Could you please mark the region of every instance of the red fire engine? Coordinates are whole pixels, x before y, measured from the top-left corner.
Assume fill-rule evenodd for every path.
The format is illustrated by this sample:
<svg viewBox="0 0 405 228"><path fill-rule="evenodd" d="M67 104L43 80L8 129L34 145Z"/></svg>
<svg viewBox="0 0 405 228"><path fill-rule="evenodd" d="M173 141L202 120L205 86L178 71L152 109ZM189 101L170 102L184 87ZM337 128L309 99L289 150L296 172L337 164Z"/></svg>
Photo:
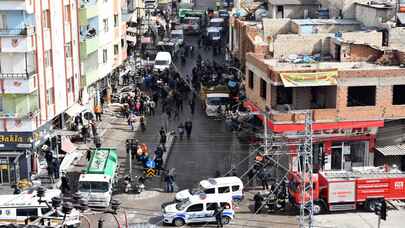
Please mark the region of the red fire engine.
<svg viewBox="0 0 405 228"><path fill-rule="evenodd" d="M327 211L333 211L354 210L361 206L370 211L374 211L376 203L383 199L388 200L405 200L405 173L399 172L387 172L380 170L372 169L374 170L340 171L332 171L322 172L313 175L313 195L314 205L313 210L315 215ZM289 181L289 188L290 202L299 207L302 197L302 190L301 179L298 172L291 172L288 177Z"/></svg>

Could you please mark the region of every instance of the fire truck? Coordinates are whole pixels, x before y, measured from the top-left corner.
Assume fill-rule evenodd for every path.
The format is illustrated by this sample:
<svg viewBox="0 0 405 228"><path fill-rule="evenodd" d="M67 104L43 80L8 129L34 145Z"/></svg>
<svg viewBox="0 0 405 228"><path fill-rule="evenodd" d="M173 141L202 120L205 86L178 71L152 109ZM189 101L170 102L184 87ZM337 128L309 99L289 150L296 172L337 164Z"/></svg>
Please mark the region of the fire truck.
<svg viewBox="0 0 405 228"><path fill-rule="evenodd" d="M382 200L405 200L405 173L398 171L392 171L388 172L382 169L375 168L363 169L365 168L355 169L354 167L352 171L330 171L320 172L317 174L313 174L313 199L314 203L313 210L314 214L318 214L330 211L336 211L355 210L360 207L373 212L376 204ZM288 183L289 201L296 206L299 207L303 199L301 190L303 186L299 173L295 172L290 172L288 176L289 184ZM309 192L307 196L309 199Z"/></svg>

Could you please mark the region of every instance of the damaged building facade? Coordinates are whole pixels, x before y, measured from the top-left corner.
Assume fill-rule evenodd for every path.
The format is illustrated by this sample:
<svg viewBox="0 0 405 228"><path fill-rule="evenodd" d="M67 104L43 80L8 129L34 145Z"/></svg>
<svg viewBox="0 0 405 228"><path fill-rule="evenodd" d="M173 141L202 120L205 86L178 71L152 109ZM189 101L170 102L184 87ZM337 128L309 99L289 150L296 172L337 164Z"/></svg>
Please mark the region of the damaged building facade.
<svg viewBox="0 0 405 228"><path fill-rule="evenodd" d="M301 20L285 19L263 19L260 26L245 23L247 30L245 43L241 46L247 51L244 57L246 77L244 83L248 99L243 104L252 111L270 110L270 115L267 123L272 132L283 135L290 142L298 141L297 135L304 130L304 115L298 111L313 110L314 156L314 168L326 170L343 170L355 167L383 165L382 153L377 151L377 132L384 127L385 122L405 118L405 52L399 49L382 46L384 35L382 31L366 29L358 21L350 19L305 19ZM292 143L287 149L290 169L297 169L297 154L299 146ZM399 158L394 163L404 170L405 166L403 158Z"/></svg>

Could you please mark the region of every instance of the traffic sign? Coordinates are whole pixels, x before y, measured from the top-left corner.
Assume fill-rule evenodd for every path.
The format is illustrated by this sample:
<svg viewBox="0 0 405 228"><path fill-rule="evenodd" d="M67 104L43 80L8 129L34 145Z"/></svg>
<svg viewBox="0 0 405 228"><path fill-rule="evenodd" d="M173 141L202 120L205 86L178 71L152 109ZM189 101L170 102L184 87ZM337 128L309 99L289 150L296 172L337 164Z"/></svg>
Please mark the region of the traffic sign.
<svg viewBox="0 0 405 228"><path fill-rule="evenodd" d="M144 171L147 176L151 177L156 176L157 172L157 170L152 168L148 168L150 169L145 169Z"/></svg>
<svg viewBox="0 0 405 228"><path fill-rule="evenodd" d="M156 167L156 164L154 160L149 160L146 162L146 166L149 168L153 168L152 169Z"/></svg>

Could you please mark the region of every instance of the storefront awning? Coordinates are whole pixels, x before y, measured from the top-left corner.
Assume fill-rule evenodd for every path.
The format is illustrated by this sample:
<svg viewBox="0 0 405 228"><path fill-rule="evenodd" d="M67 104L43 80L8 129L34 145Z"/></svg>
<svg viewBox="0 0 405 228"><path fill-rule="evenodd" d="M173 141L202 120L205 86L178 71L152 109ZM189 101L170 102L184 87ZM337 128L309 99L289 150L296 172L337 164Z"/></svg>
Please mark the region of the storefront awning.
<svg viewBox="0 0 405 228"><path fill-rule="evenodd" d="M62 142L61 148L64 152L69 153L71 153L76 150L76 147L70 140L67 136L61 136L61 144Z"/></svg>
<svg viewBox="0 0 405 228"><path fill-rule="evenodd" d="M283 83L285 87L292 87L325 86L332 86L337 84L337 71L328 71L326 72L304 73L281 73L280 76Z"/></svg>
<svg viewBox="0 0 405 228"><path fill-rule="evenodd" d="M74 104L69 108L65 111L66 114L72 117L73 117L82 112L86 109L86 107L82 105L76 103Z"/></svg>
<svg viewBox="0 0 405 228"><path fill-rule="evenodd" d="M396 145L391 145L383 147L378 147L375 149L385 156L398 156L405 155L405 144L400 144Z"/></svg>

